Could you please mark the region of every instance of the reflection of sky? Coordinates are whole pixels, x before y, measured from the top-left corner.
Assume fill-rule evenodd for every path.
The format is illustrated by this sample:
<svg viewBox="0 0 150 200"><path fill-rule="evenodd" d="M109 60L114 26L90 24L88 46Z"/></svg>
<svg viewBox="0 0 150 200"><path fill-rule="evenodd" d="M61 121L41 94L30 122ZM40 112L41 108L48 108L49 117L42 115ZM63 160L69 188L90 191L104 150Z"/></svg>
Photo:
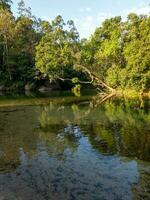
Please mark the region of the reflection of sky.
<svg viewBox="0 0 150 200"><path fill-rule="evenodd" d="M124 200L132 199L132 188L133 184L137 182L139 177L137 169L137 163L134 161L127 161L116 156L104 156L92 148L87 139L82 137L78 147L73 154L70 148L66 148L62 156L63 159L57 159L55 155L48 155L47 150L45 147L38 146L38 153L30 160L21 148L20 153L20 161L21 163L14 173L0 174L0 197L4 197L4 199L13 199L30 200L37 199L35 200L54 199L64 199L68 200L75 199L87 199L91 200L96 199L106 199L111 200L115 199Z"/></svg>

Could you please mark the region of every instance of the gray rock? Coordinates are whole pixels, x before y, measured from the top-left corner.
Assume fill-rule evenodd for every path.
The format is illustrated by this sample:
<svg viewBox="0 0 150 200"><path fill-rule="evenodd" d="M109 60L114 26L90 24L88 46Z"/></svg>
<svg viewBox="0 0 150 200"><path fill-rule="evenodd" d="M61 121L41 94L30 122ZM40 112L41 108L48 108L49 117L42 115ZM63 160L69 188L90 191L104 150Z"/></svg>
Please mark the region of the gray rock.
<svg viewBox="0 0 150 200"><path fill-rule="evenodd" d="M4 85L0 85L0 91L5 91L6 89Z"/></svg>
<svg viewBox="0 0 150 200"><path fill-rule="evenodd" d="M38 90L41 92L48 92L53 90L53 88L51 87L41 86Z"/></svg>

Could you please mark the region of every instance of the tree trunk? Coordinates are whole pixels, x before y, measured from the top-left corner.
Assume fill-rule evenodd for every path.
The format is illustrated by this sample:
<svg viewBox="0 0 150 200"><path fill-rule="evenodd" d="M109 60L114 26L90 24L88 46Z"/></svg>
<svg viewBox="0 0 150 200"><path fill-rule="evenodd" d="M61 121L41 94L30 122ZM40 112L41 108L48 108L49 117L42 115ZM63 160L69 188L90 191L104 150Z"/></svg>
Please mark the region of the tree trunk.
<svg viewBox="0 0 150 200"><path fill-rule="evenodd" d="M4 55L3 53L4 57L4 62L6 66L6 68L8 72L10 81L12 80L12 78L9 66L8 65L8 42L7 37L8 36L4 35L4 41L5 39L4 48Z"/></svg>
<svg viewBox="0 0 150 200"><path fill-rule="evenodd" d="M103 81L100 77L96 75L92 72L90 72L90 70L85 67L81 65L76 65L75 67L76 69L85 73L88 74L89 78L90 76L91 81L90 83L97 86L97 87L101 87L105 88L109 91L111 91L109 92L115 94L116 92L116 90Z"/></svg>

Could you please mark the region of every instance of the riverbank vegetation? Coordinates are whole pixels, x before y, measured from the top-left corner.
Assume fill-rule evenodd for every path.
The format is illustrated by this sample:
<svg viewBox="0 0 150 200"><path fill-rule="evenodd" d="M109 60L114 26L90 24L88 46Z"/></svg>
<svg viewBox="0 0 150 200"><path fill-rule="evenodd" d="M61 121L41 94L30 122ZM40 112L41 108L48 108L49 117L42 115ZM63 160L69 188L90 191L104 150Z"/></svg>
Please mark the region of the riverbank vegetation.
<svg viewBox="0 0 150 200"><path fill-rule="evenodd" d="M63 20L62 16L58 16L51 22L40 19L33 16L30 8L26 8L23 0L18 5L18 14L16 18L11 11L12 0L0 0L0 90L20 90L24 89L28 90L45 89L51 88L67 89L75 86L74 90L78 91L83 84L85 88L92 84L99 91L104 92L109 91L114 93L117 91L128 91L129 89L138 93L145 94L149 92L150 88L150 15L139 15L132 13L129 14L127 20L123 21L120 16L105 20L94 32L89 39L81 39L72 19L67 22Z"/></svg>

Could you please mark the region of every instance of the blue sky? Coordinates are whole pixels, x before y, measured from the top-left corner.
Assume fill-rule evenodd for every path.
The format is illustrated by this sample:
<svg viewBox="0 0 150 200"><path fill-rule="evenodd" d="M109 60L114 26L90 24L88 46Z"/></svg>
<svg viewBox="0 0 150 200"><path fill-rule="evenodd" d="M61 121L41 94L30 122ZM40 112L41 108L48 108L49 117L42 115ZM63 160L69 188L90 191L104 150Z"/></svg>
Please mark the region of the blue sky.
<svg viewBox="0 0 150 200"><path fill-rule="evenodd" d="M58 14L61 14L65 20L73 19L81 37L88 37L94 32L95 28L101 24L104 19L119 15L123 17L124 20L130 11L131 12L135 12L139 14L146 14L150 13L150 0L73 0L24 0L27 7L30 6L32 9L33 14L43 19L47 20L51 20L55 18ZM15 14L17 11L17 4L20 0L13 0L14 3L12 8Z"/></svg>

